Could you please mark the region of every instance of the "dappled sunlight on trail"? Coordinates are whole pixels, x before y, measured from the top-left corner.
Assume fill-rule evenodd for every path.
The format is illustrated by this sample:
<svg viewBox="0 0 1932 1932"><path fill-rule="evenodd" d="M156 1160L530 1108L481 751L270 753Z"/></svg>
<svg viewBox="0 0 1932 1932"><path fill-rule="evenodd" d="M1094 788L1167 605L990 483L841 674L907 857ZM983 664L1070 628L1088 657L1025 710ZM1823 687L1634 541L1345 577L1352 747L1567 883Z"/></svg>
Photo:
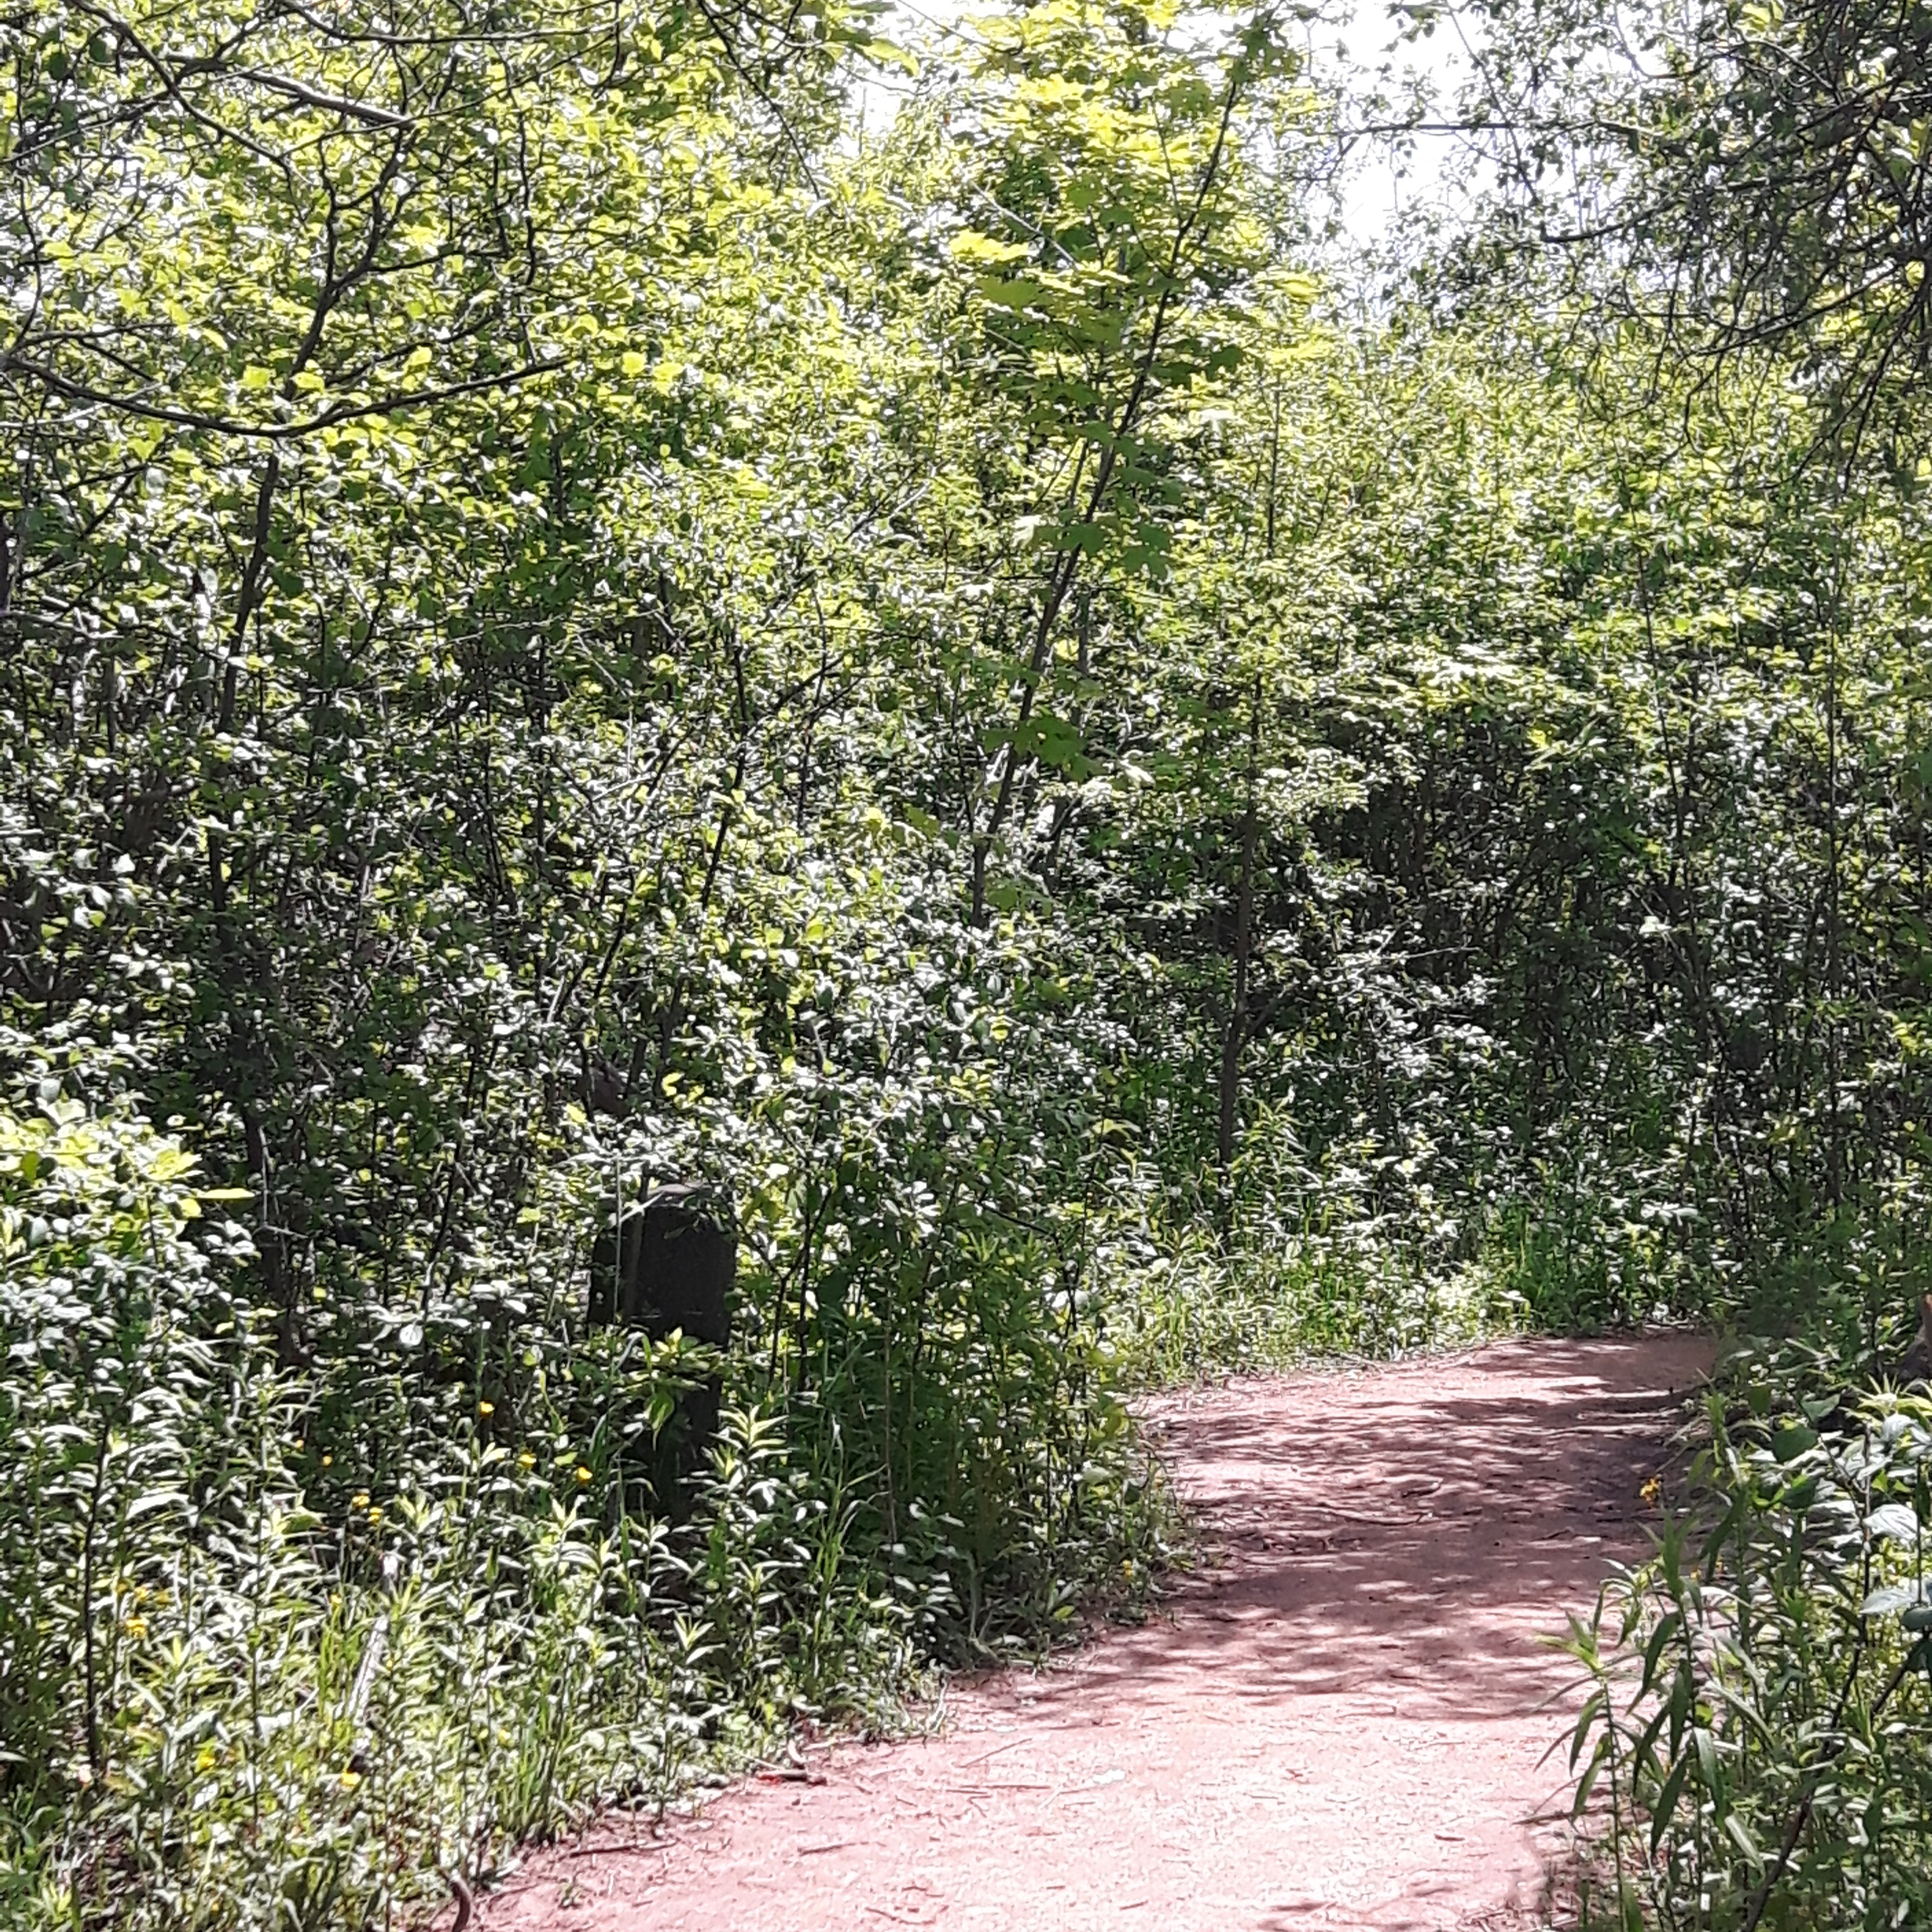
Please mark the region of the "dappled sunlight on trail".
<svg viewBox="0 0 1932 1932"><path fill-rule="evenodd" d="M1542 1640L1591 1603L1606 1563L1644 1552L1642 1484L1661 1466L1678 1400L1700 1378L1708 1350L1689 1337L1592 1342L1524 1342L1385 1368L1208 1388L1149 1402L1146 1423L1202 1522L1204 1564L1147 1627L1111 1634L1045 1676L1007 1672L955 1690L940 1736L828 1754L822 1785L748 1785L656 1840L642 1821L610 1820L586 1841L538 1858L484 1912L488 1932L784 1932L941 1924L1058 1932L1138 1924L1170 1932L1272 1932L1352 1926L1414 1932L1534 1925L1558 1839L1547 1816L1562 1800L1566 1664Z"/></svg>

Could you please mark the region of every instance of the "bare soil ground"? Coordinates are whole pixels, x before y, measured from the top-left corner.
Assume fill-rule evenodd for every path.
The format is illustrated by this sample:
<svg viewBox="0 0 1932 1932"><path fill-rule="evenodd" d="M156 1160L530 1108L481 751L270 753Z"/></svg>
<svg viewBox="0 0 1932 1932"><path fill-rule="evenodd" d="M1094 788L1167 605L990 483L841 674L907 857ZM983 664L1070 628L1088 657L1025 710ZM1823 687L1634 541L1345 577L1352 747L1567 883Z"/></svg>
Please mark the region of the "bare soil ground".
<svg viewBox="0 0 1932 1932"><path fill-rule="evenodd" d="M1646 1552L1642 1484L1662 1467L1681 1399L1704 1375L1708 1346L1677 1336L1593 1342L1520 1342L1372 1370L1233 1383L1150 1403L1148 1426L1201 1522L1205 1562L1145 1627L1108 1633L1049 1672L1001 1672L953 1689L938 1736L809 1756L823 1784L750 1782L655 1838L643 1820L608 1820L585 1840L538 1856L482 1912L482 1932L879 1932L891 1924L1049 1932L1140 1926L1168 1932L1305 1932L1337 1927L1409 1932L1537 1925L1560 1846L1570 1666L1542 1642L1592 1603L1608 1564Z"/></svg>

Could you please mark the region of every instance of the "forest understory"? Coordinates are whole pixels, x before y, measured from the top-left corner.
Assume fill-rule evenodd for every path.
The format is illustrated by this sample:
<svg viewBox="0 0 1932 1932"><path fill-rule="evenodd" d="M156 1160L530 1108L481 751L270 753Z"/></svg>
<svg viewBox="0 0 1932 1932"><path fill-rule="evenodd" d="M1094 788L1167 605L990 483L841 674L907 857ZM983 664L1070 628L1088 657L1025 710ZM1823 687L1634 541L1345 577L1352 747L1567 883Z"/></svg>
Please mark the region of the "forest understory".
<svg viewBox="0 0 1932 1932"><path fill-rule="evenodd" d="M1883 1932L1932 1922L1932 1414L1922 1329L1932 1122L1931 10L1906 0L1689 0L1606 14L1564 0L1364 11L1046 0L938 22L854 1L26 0L0 20L0 1922L26 1932L402 1932L595 1817L647 1818L810 1737L890 1732L952 1674L1052 1659L1096 1623L1146 1615L1186 1536L1136 1414L1208 1378L1413 1358L1485 1339L1702 1334L1717 1352L1683 1478L1564 1640L1585 1688L1564 1771L1595 1862L1588 1915L1624 1932ZM1352 167L1434 141L1456 192L1365 238L1337 213ZM1360 50L1400 34L1462 50L1432 94ZM704 1293L650 1272L674 1208Z"/></svg>

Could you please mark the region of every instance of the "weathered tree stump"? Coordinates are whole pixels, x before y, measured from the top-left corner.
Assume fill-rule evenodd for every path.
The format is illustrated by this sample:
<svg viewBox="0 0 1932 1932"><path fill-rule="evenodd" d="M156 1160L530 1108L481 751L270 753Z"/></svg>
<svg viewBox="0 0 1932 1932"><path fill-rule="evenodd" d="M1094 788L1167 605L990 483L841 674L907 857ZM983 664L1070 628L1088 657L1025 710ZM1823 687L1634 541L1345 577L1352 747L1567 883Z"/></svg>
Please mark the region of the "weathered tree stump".
<svg viewBox="0 0 1932 1932"><path fill-rule="evenodd" d="M592 1324L638 1327L656 1341L676 1333L722 1349L730 1340L730 1296L735 1279L736 1242L730 1228L729 1198L704 1184L677 1184L658 1189L604 1228L592 1246L589 1314ZM681 1395L676 1412L655 1438L646 1477L656 1506L676 1522L689 1517L694 1488L693 1480L718 1428L722 1378L715 1377Z"/></svg>

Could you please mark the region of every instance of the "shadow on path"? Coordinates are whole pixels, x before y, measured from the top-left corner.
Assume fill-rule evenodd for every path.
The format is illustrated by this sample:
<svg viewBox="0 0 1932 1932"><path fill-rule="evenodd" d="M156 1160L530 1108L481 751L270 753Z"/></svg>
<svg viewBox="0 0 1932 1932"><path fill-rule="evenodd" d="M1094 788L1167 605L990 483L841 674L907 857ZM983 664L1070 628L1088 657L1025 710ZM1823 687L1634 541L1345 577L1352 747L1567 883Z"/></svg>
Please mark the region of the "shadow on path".
<svg viewBox="0 0 1932 1932"><path fill-rule="evenodd" d="M1642 1485L1663 1466L1684 1397L1702 1377L1708 1349L1691 1337L1590 1342L1522 1342L1375 1370L1231 1384L1150 1401L1146 1426L1202 1523L1204 1564L1145 1628L1108 1634L1050 1673L1004 1672L955 1690L941 1736L831 1753L822 1786L743 1786L658 1840L638 1820L608 1820L585 1844L545 1855L484 1912L485 1932L876 1932L889 1923L1063 1932L1138 1924L1178 1932L1301 1932L1330 1927L1493 1932L1536 1924L1551 1844L1534 1821L1561 1798L1568 1671L1546 1640L1592 1604L1609 1564L1646 1552Z"/></svg>

